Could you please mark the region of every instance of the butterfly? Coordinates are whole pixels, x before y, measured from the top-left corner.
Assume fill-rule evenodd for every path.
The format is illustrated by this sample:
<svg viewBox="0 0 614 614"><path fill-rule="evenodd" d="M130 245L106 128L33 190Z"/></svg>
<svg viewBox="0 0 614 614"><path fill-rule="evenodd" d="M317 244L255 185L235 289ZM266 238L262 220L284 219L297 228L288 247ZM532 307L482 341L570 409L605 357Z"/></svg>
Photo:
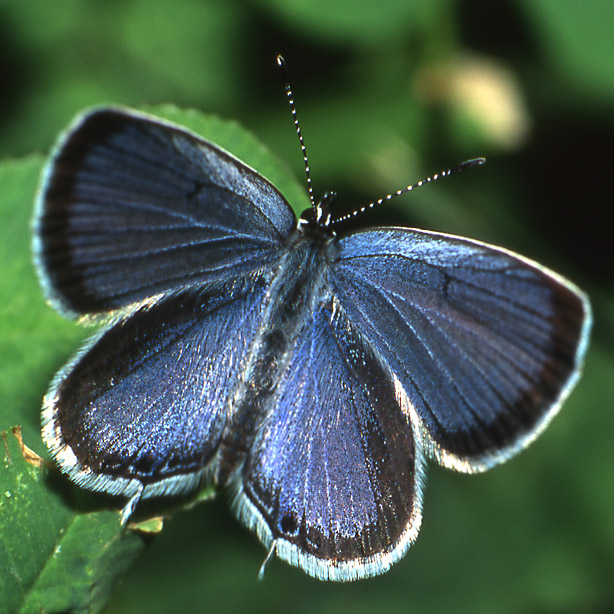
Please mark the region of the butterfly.
<svg viewBox="0 0 614 614"><path fill-rule="evenodd" d="M343 233L342 219L333 217L328 194L298 219L281 193L260 174L222 149L180 126L125 108L101 108L80 114L61 138L45 170L39 190L34 223L34 253L41 283L48 300L63 316L105 324L54 378L42 404L43 438L62 471L80 487L128 498L122 516L126 522L140 499L189 492L208 482L232 490L237 517L255 532L272 554L322 580L348 581L383 573L403 556L419 532L426 458L463 473L482 472L520 452L545 428L578 379L591 325L590 301L576 286L544 267L504 249L470 239L403 227L383 227Z"/></svg>

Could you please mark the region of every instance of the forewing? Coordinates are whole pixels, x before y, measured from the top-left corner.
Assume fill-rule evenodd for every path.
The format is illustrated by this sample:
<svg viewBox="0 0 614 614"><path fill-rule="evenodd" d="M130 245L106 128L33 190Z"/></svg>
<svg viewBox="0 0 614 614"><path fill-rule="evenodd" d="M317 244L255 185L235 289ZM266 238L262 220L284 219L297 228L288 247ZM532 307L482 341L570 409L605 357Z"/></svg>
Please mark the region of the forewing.
<svg viewBox="0 0 614 614"><path fill-rule="evenodd" d="M417 535L421 517L422 453L415 440L411 421L400 406L404 401L403 391L395 386L394 378L375 358L340 309L321 309L300 334L283 375L270 400L270 412L258 431L242 473L238 501L238 514L278 556L319 579L350 580L382 573L401 557Z"/></svg>
<svg viewBox="0 0 614 614"><path fill-rule="evenodd" d="M140 305L129 315L98 335L55 379L44 401L43 414L43 437L63 470L76 482L90 489L131 496L143 489L142 497L185 491L197 486L213 463L222 432L229 419L232 394L242 373L253 339L261 323L266 285L256 280L246 280L171 295L151 304Z"/></svg>
<svg viewBox="0 0 614 614"><path fill-rule="evenodd" d="M225 152L186 130L147 116L123 110L105 109L90 112L79 117L61 140L46 170L39 193L35 224L35 252L41 280L49 299L65 314L75 316L109 311L177 287L230 278L261 267L275 257L279 247L296 222L294 214L280 193L259 174Z"/></svg>
<svg viewBox="0 0 614 614"><path fill-rule="evenodd" d="M341 240L332 278L335 293L351 319L399 379L423 425L430 453L444 465L463 471L482 471L519 451L538 434L558 408L577 379L585 350L591 321L589 302L578 289L548 270L510 252L467 239L408 229L380 229L356 233Z"/></svg>

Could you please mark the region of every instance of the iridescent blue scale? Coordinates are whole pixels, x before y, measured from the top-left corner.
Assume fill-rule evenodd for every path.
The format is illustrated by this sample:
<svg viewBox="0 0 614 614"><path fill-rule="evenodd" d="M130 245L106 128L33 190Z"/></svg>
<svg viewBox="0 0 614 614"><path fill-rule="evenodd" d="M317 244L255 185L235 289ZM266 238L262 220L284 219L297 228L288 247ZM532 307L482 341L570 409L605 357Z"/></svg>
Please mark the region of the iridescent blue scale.
<svg viewBox="0 0 614 614"><path fill-rule="evenodd" d="M405 228L375 228L343 235L330 213L328 196L299 221L277 189L251 168L197 135L172 124L128 109L93 109L78 117L61 139L43 176L35 219L35 254L42 286L50 303L67 317L98 319L105 325L56 376L43 403L43 436L63 472L82 487L126 497L125 520L142 498L190 491L208 482L233 489L236 512L274 554L320 579L350 580L383 573L404 554L419 532L426 457L462 472L484 471L521 451L542 431L577 382L591 326L590 305L583 292L551 271L509 251L464 238Z"/></svg>

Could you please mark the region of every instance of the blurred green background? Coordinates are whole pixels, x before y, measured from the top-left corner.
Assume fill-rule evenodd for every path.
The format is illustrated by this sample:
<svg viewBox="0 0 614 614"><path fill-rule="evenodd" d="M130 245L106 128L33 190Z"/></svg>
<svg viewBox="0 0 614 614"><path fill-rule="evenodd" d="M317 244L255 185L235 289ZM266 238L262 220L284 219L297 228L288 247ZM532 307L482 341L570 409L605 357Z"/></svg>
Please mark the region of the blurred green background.
<svg viewBox="0 0 614 614"><path fill-rule="evenodd" d="M575 281L591 295L595 313L594 331L583 380L545 434L519 458L482 476L462 476L430 466L421 535L406 557L385 576L347 585L323 584L278 561L270 562L264 583L256 580L265 552L256 539L234 520L224 496L176 514L123 579L107 609L114 613L194 611L311 612L601 612L614 611L614 314L612 236L614 112L614 4L608 1L526 0L492 2L440 0L340 0L162 1L0 0L0 155L12 170L41 160L60 132L77 110L107 102L131 105L170 103L237 120L279 157L302 183L302 162L274 57L282 51L289 65L316 191L337 190L339 210L357 207L466 158L485 155L489 164L394 201L364 222L402 224L469 236L502 245L539 261ZM0 285L3 301L0 311L0 430L21 422L27 444L43 455L38 426L40 401L50 379L85 334L43 307L30 261L28 226L32 202L12 208L0 201Z"/></svg>

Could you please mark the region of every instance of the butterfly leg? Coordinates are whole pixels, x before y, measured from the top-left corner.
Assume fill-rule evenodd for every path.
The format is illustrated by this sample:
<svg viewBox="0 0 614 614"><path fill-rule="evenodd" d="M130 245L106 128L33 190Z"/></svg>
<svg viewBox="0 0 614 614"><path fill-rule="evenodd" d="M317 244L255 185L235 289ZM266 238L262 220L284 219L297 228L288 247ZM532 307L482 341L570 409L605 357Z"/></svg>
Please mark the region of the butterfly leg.
<svg viewBox="0 0 614 614"><path fill-rule="evenodd" d="M126 526L127 522L133 513L142 496L144 489L144 483L139 483L138 489L131 497L126 504L122 510L121 515L121 522L122 526Z"/></svg>
<svg viewBox="0 0 614 614"><path fill-rule="evenodd" d="M260 581L264 580L264 576L267 564L271 560L272 556L276 553L277 544L277 540L275 538L271 543L269 550L266 557L261 566L258 575L258 580Z"/></svg>

